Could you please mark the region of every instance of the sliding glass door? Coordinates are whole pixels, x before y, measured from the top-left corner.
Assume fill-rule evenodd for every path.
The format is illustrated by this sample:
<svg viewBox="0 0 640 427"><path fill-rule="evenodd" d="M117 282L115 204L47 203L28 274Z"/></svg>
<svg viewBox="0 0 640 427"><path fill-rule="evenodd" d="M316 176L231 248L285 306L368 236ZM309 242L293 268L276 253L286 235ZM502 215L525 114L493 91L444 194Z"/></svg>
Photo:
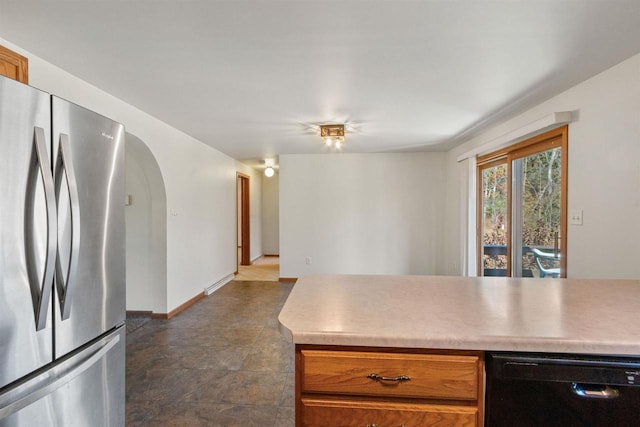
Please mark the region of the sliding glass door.
<svg viewBox="0 0 640 427"><path fill-rule="evenodd" d="M508 247L508 231L509 227L508 214L508 172L506 160L499 160L481 166L480 170L481 194L480 236L482 249L481 262L482 275L489 276L509 276Z"/></svg>
<svg viewBox="0 0 640 427"><path fill-rule="evenodd" d="M478 246L480 274L484 276L544 277L566 277L566 218L567 128L566 126L478 158L479 205L478 210Z"/></svg>

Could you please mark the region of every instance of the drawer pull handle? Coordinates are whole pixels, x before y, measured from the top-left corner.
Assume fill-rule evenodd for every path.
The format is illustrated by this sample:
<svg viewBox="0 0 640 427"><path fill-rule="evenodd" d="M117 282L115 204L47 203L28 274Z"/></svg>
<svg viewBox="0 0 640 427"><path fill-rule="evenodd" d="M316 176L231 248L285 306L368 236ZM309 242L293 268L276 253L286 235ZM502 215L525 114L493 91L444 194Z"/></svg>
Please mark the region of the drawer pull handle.
<svg viewBox="0 0 640 427"><path fill-rule="evenodd" d="M411 381L410 377L406 375L402 375L395 377L386 377L378 375L378 374L373 373L368 375L367 374L367 378L377 381L399 382Z"/></svg>

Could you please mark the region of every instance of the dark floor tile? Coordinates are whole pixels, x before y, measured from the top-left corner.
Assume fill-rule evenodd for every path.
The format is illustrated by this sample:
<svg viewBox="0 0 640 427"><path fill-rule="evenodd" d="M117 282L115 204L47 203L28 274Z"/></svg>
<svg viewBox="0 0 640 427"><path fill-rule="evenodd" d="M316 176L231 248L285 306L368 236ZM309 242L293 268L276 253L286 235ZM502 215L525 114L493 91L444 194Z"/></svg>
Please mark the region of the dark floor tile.
<svg viewBox="0 0 640 427"><path fill-rule="evenodd" d="M278 410L275 427L295 427L295 407L284 407L280 406Z"/></svg>
<svg viewBox="0 0 640 427"><path fill-rule="evenodd" d="M225 370L237 370L241 368L243 362L251 350L249 346L242 347L234 346L213 347L209 346L160 346L148 347L131 355L128 359L128 366L132 369L150 370L167 368L180 369L202 369Z"/></svg>
<svg viewBox="0 0 640 427"><path fill-rule="evenodd" d="M278 406L286 379L286 374L270 372L255 372L237 371L233 384L224 395L223 402L227 403Z"/></svg>
<svg viewBox="0 0 640 427"><path fill-rule="evenodd" d="M274 282L231 282L170 320L149 319L128 321L126 352L127 426L294 426L294 347L282 337L278 329L277 317L293 285Z"/></svg>
<svg viewBox="0 0 640 427"><path fill-rule="evenodd" d="M292 372L287 374L287 378L286 379L284 388L281 399L279 403L281 407L295 407L295 373Z"/></svg>
<svg viewBox="0 0 640 427"><path fill-rule="evenodd" d="M245 347L253 344L262 331L264 325L234 326L230 324L203 325L187 328L176 327L171 324L165 324L149 330L143 334L137 335L132 343L132 347L141 347L141 344L149 346L165 345L166 346L203 346L226 347L232 346Z"/></svg>
<svg viewBox="0 0 640 427"><path fill-rule="evenodd" d="M294 347L279 336L273 336L272 328L265 328L262 335L257 339L255 344L245 359L241 369L248 371L262 371L287 372L294 361Z"/></svg>
<svg viewBox="0 0 640 427"><path fill-rule="evenodd" d="M127 365L126 370L126 393L127 409L129 409L129 404L127 403L131 400L143 400L142 397L146 391L149 384L147 378L146 370L143 369L133 368Z"/></svg>
<svg viewBox="0 0 640 427"><path fill-rule="evenodd" d="M206 326L200 329L201 334L200 339L204 343L214 346L224 345L225 346L237 346L241 347L253 345L262 332L264 326L233 327L225 324L225 325Z"/></svg>
<svg viewBox="0 0 640 427"><path fill-rule="evenodd" d="M149 370L145 372L144 382L147 387L137 399L142 400L198 401L220 402L222 398L229 389L234 379L233 373L229 371L166 368Z"/></svg>
<svg viewBox="0 0 640 427"><path fill-rule="evenodd" d="M157 401L135 401L127 400L126 409L126 421L125 423L127 427L142 427L151 425L151 420L159 416L161 408Z"/></svg>
<svg viewBox="0 0 640 427"><path fill-rule="evenodd" d="M135 316L127 316L125 323L126 325L126 333L129 334L141 327L151 320L149 317Z"/></svg>
<svg viewBox="0 0 640 427"><path fill-rule="evenodd" d="M277 407L205 404L188 405L180 402L167 404L160 415L154 419L155 425L168 426L182 426L189 427L193 426L226 427L241 427L250 426L261 427L274 425L277 415Z"/></svg>

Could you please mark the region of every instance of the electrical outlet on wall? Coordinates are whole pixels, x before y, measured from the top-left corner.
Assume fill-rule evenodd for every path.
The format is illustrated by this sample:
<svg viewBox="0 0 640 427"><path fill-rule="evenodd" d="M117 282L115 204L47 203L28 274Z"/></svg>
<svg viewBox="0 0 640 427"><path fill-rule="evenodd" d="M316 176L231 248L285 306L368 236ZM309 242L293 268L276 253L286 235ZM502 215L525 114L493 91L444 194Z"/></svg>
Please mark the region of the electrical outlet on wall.
<svg viewBox="0 0 640 427"><path fill-rule="evenodd" d="M308 265L309 265L313 262L312 261L311 257L306 257L305 259L305 263Z"/></svg>

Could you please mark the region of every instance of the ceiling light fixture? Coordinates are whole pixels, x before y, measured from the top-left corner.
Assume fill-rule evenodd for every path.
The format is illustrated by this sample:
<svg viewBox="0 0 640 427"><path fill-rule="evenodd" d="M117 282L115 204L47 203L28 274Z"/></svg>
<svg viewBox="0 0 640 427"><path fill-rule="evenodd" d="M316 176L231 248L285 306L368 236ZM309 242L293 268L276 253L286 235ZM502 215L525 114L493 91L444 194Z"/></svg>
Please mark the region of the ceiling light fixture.
<svg viewBox="0 0 640 427"><path fill-rule="evenodd" d="M275 172L275 159L265 159L261 161L265 166L264 173L266 177L270 178L274 176Z"/></svg>
<svg viewBox="0 0 640 427"><path fill-rule="evenodd" d="M325 144L329 147L341 148L342 144L344 143L345 137L345 128L343 124L329 124L327 125L320 125L320 134Z"/></svg>

